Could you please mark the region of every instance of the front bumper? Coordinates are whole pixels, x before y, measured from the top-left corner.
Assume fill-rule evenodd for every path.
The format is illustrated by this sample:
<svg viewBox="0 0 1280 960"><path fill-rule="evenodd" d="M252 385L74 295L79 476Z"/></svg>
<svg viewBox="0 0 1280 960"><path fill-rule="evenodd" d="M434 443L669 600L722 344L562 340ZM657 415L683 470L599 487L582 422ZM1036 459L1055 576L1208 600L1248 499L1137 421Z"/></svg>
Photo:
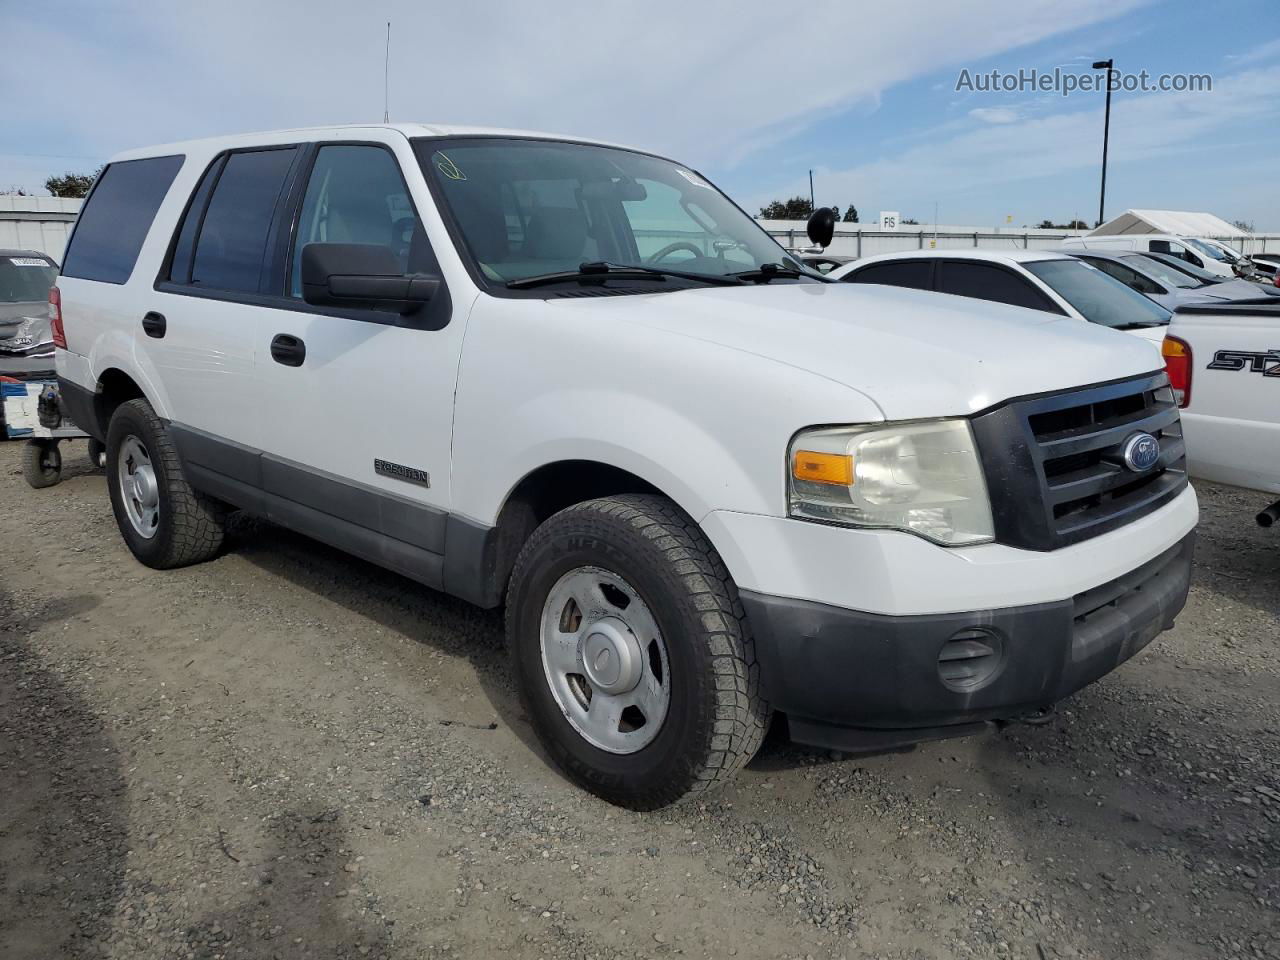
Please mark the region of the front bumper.
<svg viewBox="0 0 1280 960"><path fill-rule="evenodd" d="M903 616L863 613L814 602L743 591L742 597L754 635L764 691L773 707L787 714L792 740L813 745L848 750L885 748L922 740L967 733L990 721L1017 718L1046 708L1106 674L1138 652L1172 623L1184 605L1189 587L1194 531L1138 568L1062 601L958 613Z"/></svg>

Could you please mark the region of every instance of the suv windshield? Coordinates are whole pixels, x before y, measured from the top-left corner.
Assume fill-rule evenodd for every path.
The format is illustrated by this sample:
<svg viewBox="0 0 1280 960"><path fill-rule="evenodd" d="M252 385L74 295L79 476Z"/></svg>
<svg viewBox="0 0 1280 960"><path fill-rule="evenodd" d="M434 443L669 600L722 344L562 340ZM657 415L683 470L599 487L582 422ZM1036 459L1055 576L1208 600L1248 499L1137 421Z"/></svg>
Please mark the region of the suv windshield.
<svg viewBox="0 0 1280 960"><path fill-rule="evenodd" d="M820 282L732 202L698 174L671 161L616 148L555 141L483 138L415 141L419 161L451 217L464 248L487 280L503 284L560 273L576 274L583 263L642 267L678 272L677 282L757 271L768 263L805 274L773 282Z"/></svg>
<svg viewBox="0 0 1280 960"><path fill-rule="evenodd" d="M0 255L0 303L46 302L51 288L57 279L57 267L43 256L11 255Z"/></svg>
<svg viewBox="0 0 1280 960"><path fill-rule="evenodd" d="M1025 268L1043 281L1075 308L1089 321L1114 328L1168 324L1171 314L1148 298L1094 267L1079 260L1054 259L1026 263Z"/></svg>

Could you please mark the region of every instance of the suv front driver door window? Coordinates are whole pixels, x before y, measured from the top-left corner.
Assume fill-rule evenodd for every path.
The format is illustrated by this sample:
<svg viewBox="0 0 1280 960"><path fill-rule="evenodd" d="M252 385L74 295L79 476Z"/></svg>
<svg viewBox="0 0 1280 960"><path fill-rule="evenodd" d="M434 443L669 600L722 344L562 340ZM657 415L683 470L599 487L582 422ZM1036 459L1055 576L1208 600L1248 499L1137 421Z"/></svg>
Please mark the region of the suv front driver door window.
<svg viewBox="0 0 1280 960"><path fill-rule="evenodd" d="M281 461L264 466L264 485L283 484L295 500L346 522L378 530L433 553L442 548L443 527L410 506L404 516L388 517L363 486L427 508L448 507L453 397L463 324L449 321L450 296L443 280L433 298L415 314L309 305L301 297L301 263L308 244L331 243L376 245L388 248L406 275L440 273L420 210L435 211L414 198L407 177L421 183L421 176L402 137L399 143L322 143L317 146L289 227L292 240L283 277L282 306L263 311L255 342L260 382L264 391L264 448ZM355 485L327 479L325 475L354 479ZM288 353L272 347L284 338ZM408 163L394 152L402 144Z"/></svg>

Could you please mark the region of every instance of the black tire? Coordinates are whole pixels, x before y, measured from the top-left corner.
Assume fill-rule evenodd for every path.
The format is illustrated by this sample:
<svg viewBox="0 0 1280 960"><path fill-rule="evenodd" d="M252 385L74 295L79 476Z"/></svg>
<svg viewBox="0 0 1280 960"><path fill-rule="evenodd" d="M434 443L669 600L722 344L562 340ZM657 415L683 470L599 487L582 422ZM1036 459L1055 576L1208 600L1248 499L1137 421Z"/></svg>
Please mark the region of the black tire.
<svg viewBox="0 0 1280 960"><path fill-rule="evenodd" d="M743 606L725 566L694 521L668 499L654 495L621 495L581 503L559 512L537 528L519 554L508 586L506 624L514 671L529 718L542 744L571 780L609 802L635 810L653 810L693 796L729 779L754 756L766 732L771 709L760 694L759 669ZM551 690L542 663L540 624L550 590L567 572L583 566L605 568L631 584L652 612L667 646L671 688L668 712L656 739L634 753L620 754L598 749L570 725Z"/></svg>
<svg viewBox="0 0 1280 960"><path fill-rule="evenodd" d="M102 469L105 465L105 458L106 448L105 444L95 438L91 437L88 440L88 449L87 454L92 466L96 469Z"/></svg>
<svg viewBox="0 0 1280 960"><path fill-rule="evenodd" d="M225 506L219 502L193 490L184 475L178 455L166 427L145 399L135 399L122 404L115 410L109 425L107 441L107 479L112 507L121 533L132 554L145 565L158 569L169 569L206 561L217 555L223 543L225 524ZM122 445L130 436L138 438L148 453L155 473L159 512L154 534L148 538L135 531L125 507L118 466Z"/></svg>
<svg viewBox="0 0 1280 960"><path fill-rule="evenodd" d="M25 444L22 463L23 477L30 486L37 489L45 488L58 484L61 479L61 455L56 441L32 440Z"/></svg>

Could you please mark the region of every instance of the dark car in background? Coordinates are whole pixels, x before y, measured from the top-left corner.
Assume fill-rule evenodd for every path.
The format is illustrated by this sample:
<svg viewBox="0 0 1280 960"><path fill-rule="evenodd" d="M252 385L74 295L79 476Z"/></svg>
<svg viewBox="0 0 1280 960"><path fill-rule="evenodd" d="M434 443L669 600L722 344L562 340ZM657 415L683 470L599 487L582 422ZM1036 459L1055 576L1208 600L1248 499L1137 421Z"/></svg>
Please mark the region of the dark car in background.
<svg viewBox="0 0 1280 960"><path fill-rule="evenodd" d="M1201 271L1202 277L1198 278L1185 271L1199 271L1192 265L1181 260L1182 269L1163 259L1165 255L1125 251L1107 252L1088 249L1073 248L1064 252L1084 261L1172 311L1182 304L1249 299L1268 295L1267 290L1256 283L1241 279L1229 280Z"/></svg>
<svg viewBox="0 0 1280 960"><path fill-rule="evenodd" d="M58 276L58 264L45 254L32 250L0 249L0 379L32 380L53 379L55 375L54 352L48 302L49 291ZM0 442L7 439L3 409L0 404Z"/></svg>
<svg viewBox="0 0 1280 960"><path fill-rule="evenodd" d="M0 375L22 380L54 376L54 348L48 310L48 294L58 275L58 265L46 255L37 251L0 249Z"/></svg>
<svg viewBox="0 0 1280 960"><path fill-rule="evenodd" d="M1239 278L1228 279L1195 266L1177 255L1151 252L1143 255L1148 258L1169 267L1190 278L1200 285L1197 289L1213 295L1216 299L1246 300L1271 295L1273 289L1255 282Z"/></svg>

